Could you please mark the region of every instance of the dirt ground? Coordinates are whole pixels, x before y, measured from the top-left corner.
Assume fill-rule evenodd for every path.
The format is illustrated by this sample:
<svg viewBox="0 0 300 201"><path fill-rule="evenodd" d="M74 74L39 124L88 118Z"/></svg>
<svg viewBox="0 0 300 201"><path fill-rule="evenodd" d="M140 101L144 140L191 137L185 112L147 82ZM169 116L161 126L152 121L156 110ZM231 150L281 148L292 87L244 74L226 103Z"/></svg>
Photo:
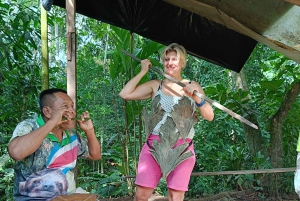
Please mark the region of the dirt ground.
<svg viewBox="0 0 300 201"><path fill-rule="evenodd" d="M203 198L195 199L187 199L184 201L278 201L277 199L272 199L267 197L265 194L257 192L249 191L227 191L229 192L224 192L217 195L208 196ZM105 198L101 199L100 197L100 201L133 201L133 197L124 197L122 198L113 198L109 199ZM298 195L295 194L291 195L283 196L281 200L280 201L299 201L300 199L296 196ZM149 200L150 201L168 201L168 199L158 194L154 194Z"/></svg>

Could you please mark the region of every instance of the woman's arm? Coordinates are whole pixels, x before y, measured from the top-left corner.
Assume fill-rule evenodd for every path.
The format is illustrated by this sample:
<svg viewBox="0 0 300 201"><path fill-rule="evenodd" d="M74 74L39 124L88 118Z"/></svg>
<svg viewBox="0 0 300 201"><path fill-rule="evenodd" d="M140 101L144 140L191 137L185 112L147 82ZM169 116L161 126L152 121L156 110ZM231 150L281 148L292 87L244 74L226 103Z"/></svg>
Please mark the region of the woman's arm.
<svg viewBox="0 0 300 201"><path fill-rule="evenodd" d="M194 100L196 104L200 104L202 101L202 99L194 94L192 93L195 91L196 91L204 95L205 95L204 91L200 85L196 82L191 82L193 83L187 84L184 88L185 93L189 96ZM199 107L198 108L198 109L200 113L203 118L209 121L212 121L214 118L214 112L212 107L211 106L209 102L205 102L205 104Z"/></svg>
<svg viewBox="0 0 300 201"><path fill-rule="evenodd" d="M152 97L153 93L153 84L154 86L156 81L152 80L153 81L149 81L138 86L137 85L145 74L147 73L151 64L151 62L147 59L141 61L141 71L126 84L123 88L119 94L120 97L126 100L142 100L147 99Z"/></svg>

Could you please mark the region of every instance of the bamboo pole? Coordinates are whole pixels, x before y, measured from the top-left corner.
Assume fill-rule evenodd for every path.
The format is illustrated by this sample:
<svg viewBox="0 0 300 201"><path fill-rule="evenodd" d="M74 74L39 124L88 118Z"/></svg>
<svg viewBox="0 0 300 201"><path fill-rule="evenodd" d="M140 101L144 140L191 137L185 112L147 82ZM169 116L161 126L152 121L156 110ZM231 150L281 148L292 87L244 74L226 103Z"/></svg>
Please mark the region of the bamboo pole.
<svg viewBox="0 0 300 201"><path fill-rule="evenodd" d="M41 80L41 84L42 90L48 89L49 87L49 65L48 46L48 29L47 16L47 12L41 4L41 42L42 60L42 65Z"/></svg>

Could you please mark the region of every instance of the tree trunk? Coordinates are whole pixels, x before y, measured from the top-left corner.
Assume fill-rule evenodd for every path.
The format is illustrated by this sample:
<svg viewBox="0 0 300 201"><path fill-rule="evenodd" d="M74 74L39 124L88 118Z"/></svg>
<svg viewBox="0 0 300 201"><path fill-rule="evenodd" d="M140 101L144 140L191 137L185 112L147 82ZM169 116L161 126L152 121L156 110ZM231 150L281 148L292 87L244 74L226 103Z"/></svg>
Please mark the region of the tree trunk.
<svg viewBox="0 0 300 201"><path fill-rule="evenodd" d="M254 156L260 151L264 156L266 158L268 157L268 153L266 147L266 143L264 139L261 134L260 130L258 129L254 129L251 127L244 124L244 129L246 141L247 144L251 155ZM238 89L242 89L243 91L247 91L248 87L244 70L242 69L240 73L232 73L232 76L235 83L235 87L238 91ZM250 112L249 111L248 116L244 117L249 120L251 122L255 124L258 124L257 119L255 114ZM249 94L247 98L251 100L251 96Z"/></svg>
<svg viewBox="0 0 300 201"><path fill-rule="evenodd" d="M284 122L285 119L290 109L298 96L300 92L300 82L296 82L288 92L284 100L275 115L271 118L270 139L270 143L269 150L271 162L273 168L278 168L283 167L283 149L282 142L283 138L282 129ZM271 177L271 182L270 193L272 197L279 197L278 188L280 181L279 182L280 177L273 176L275 177Z"/></svg>

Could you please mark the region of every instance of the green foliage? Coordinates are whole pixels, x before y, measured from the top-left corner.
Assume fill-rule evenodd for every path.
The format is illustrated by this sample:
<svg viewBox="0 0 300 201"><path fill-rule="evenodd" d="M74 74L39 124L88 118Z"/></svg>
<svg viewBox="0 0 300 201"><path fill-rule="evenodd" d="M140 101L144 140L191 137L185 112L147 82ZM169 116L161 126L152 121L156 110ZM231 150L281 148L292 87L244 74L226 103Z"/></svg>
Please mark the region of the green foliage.
<svg viewBox="0 0 300 201"><path fill-rule="evenodd" d="M287 92L297 77L290 73L292 68L298 69L298 65L279 54L273 54L276 56L259 61L252 56L250 61L254 61L245 65L250 67L245 70L256 75L249 81L251 90L247 91L231 91L230 86L221 79L216 84L208 84L205 90L207 96L217 101L226 107L243 116L254 114L261 120L262 132L263 137L268 140L269 136L263 125L270 122L267 121L275 112L284 98L283 94ZM215 109L215 120L208 127L204 121L202 126L194 140L196 146L197 162L194 171L218 171L248 169L261 169L272 168L270 164L269 159L259 153L257 156L250 156L248 152L248 148L243 135L243 130L238 123L228 115L223 113ZM203 195L216 193L231 189L239 189L252 188L256 190L264 190L266 176L259 174L256 175L217 176L208 178L191 178L190 187L188 195L196 195L199 189L203 189ZM298 103L293 104L294 109L291 110L285 124L284 131L284 148L286 167L291 167L295 165L295 145L299 133L297 124L291 123L295 118L298 119L297 113ZM252 54L263 55L256 52L261 51L266 51L265 55L272 55L268 50L258 45L257 50ZM265 66L260 73L253 72L252 65ZM286 191L292 192L290 187L282 191ZM292 181L292 178L285 178L284 180ZM252 84L252 79L258 79ZM279 188L284 188L288 185L283 185ZM247 98L251 94L252 100ZM292 147L290 142L295 142ZM202 134L203 130L207 133ZM192 189L196 186L195 191ZM200 141L196 140L200 137Z"/></svg>
<svg viewBox="0 0 300 201"><path fill-rule="evenodd" d="M1 197L0 196L0 200L10 201L12 200L11 197L13 189L13 175L14 171L11 167L13 163L8 154L5 154L0 157L0 179L1 177L0 184L0 194L5 196Z"/></svg>
<svg viewBox="0 0 300 201"><path fill-rule="evenodd" d="M36 77L39 77L40 72L38 67L39 63L34 59L38 57L37 51L37 43L36 39L39 35L36 29L34 22L36 19L35 12L33 15L34 10L24 6L17 4L17 2L13 1L9 3L4 1L0 2L1 17L0 22L3 28L0 32L0 56L1 54L0 61L1 65L0 72L0 92L1 94L0 103L3 107L0 110L0 123L5 131L15 126L15 122L25 118L29 113L29 111L35 111L35 105L30 101L35 99L37 92L38 83ZM18 109L13 109L18 105Z"/></svg>
<svg viewBox="0 0 300 201"><path fill-rule="evenodd" d="M115 197L121 197L129 194L129 191L127 183L125 178L120 176L121 175L122 175L119 171L115 170L115 171L108 172L108 174L103 174L95 172L90 173L86 174L91 176L80 177L78 178L79 184L82 188L92 193L98 194L101 198L110 197L108 198Z"/></svg>
<svg viewBox="0 0 300 201"><path fill-rule="evenodd" d="M14 170L11 168L6 168L8 169L0 170L1 181L0 179L0 194L4 196L2 198L0 195L0 200L3 201L10 201L14 200L10 197L12 197L13 189L13 176Z"/></svg>

